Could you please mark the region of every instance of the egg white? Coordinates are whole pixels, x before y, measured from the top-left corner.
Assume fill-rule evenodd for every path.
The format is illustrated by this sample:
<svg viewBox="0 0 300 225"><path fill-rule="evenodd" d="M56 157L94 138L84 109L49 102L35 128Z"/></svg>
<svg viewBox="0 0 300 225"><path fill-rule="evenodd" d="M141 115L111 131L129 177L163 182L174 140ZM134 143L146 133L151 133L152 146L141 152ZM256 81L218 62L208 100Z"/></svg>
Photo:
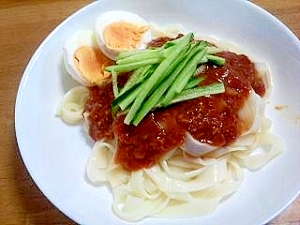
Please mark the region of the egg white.
<svg viewBox="0 0 300 225"><path fill-rule="evenodd" d="M82 76L81 72L80 72L75 64L74 59L74 55L77 49L78 49L83 46L87 46L99 48L98 44L97 43L94 31L90 30L79 30L73 35L68 39L64 47L63 48L63 56L65 67L67 71L71 76L72 78L80 83L85 86L91 86L92 84L86 79Z"/></svg>
<svg viewBox="0 0 300 225"><path fill-rule="evenodd" d="M151 33L150 24L145 20L138 15L130 12L124 11L109 11L100 15L96 20L95 26L96 38L99 46L103 53L109 58L113 60L115 60L116 56L120 51L121 50L117 49L111 47L106 44L103 36L103 32L106 27L111 24L114 23L122 21L142 26L149 26L149 30L145 32L140 43L137 47L136 49L144 49L147 47L147 43L148 43L152 40Z"/></svg>

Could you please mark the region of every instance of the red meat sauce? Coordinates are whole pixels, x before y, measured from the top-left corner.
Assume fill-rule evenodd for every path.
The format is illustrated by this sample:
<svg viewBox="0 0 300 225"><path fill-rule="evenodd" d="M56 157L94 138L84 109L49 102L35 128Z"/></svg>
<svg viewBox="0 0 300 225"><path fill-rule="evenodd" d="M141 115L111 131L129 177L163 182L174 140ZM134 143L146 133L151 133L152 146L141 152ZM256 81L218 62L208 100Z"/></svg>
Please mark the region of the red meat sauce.
<svg viewBox="0 0 300 225"><path fill-rule="evenodd" d="M124 115L118 115L113 117L111 111L111 104L113 97L112 87L111 83L100 87L91 87L89 97L84 110L89 113L89 134L96 141L103 138L110 139L117 138L117 151L115 157L115 162L122 165L127 170L132 171L153 166L165 153L181 145L184 141L186 132L189 132L193 137L201 142L216 146L225 146L235 141L242 131L242 124L238 117L238 111L243 105L252 89L262 97L265 92L264 83L257 73L254 64L244 55L239 55L229 52L223 52L218 54L226 59L226 64L223 66L218 66L207 64L205 70L197 75L206 77L200 85L205 85L216 82L224 82L226 90L225 93L202 97L172 105L166 108L156 110L149 113L138 126L124 124ZM123 81L129 76L123 75Z"/></svg>

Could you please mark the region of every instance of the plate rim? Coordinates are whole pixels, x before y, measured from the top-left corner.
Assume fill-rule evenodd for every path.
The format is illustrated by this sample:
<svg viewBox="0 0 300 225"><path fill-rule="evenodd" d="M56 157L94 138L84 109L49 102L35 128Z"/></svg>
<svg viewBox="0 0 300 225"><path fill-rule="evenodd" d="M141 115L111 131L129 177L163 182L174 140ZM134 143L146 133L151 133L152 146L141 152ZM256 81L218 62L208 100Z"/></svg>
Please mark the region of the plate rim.
<svg viewBox="0 0 300 225"><path fill-rule="evenodd" d="M82 12L86 10L94 5L103 4L101 3L108 0L98 0L90 3L84 6L70 15L68 16L53 29L39 45L31 56L29 61L25 68L24 72L22 73L22 77L18 87L15 104L14 110L15 114L14 121L15 134L17 142L18 150L21 156L21 159L29 175L32 179L40 191L59 211L72 220L75 220L72 218L76 218L76 223L77 221L76 215L71 215L70 212L66 212L60 209L59 207L47 193L44 193L44 191L39 183L38 179L36 179L25 156L21 146L22 142L20 134L22 128L19 127L20 115L20 105L23 100L23 96L24 90L27 86L27 82L29 78L31 71L39 57L42 53L44 47L58 31L67 23L75 17ZM259 6L254 4L255 3L245 1L245 4L248 4L260 11L260 13L268 14L269 17L282 27L289 37L293 38L293 39L300 49L300 42L297 36L281 21L273 15ZM272 217L265 220L264 224L269 222L275 218L291 204L300 194L300 188L297 194L291 199L275 214Z"/></svg>

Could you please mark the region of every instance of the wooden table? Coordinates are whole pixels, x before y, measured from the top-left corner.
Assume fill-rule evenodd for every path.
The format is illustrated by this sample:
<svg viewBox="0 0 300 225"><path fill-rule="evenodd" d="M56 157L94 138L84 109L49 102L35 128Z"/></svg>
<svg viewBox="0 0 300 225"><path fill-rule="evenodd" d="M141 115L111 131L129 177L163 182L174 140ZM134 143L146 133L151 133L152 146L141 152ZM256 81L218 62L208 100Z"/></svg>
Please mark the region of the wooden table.
<svg viewBox="0 0 300 225"><path fill-rule="evenodd" d="M63 214L45 198L36 186L26 170L19 155L14 128L14 104L18 86L24 69L34 51L52 29L68 16L91 1L87 0L74 0L64 1L60 0L44 1L33 0L29 1L11 0L2 0L0 6L0 47L1 51L0 56L0 82L1 86L0 99L0 170L0 224L75 224ZM300 0L255 0L253 2L269 11L280 19L300 38ZM298 199L270 224L300 224L300 196Z"/></svg>

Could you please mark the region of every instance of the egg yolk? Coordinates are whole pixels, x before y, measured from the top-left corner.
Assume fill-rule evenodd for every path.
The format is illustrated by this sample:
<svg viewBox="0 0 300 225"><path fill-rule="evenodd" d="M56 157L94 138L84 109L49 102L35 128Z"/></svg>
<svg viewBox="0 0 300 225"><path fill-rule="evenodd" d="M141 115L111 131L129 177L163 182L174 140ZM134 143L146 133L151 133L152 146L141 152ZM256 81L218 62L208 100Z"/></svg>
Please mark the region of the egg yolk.
<svg viewBox="0 0 300 225"><path fill-rule="evenodd" d="M108 77L110 76L110 73L105 71L105 67L115 64L113 63L115 62L105 56L101 51L101 50L93 47L87 46L83 46L76 50L76 51L74 55L74 61L76 66L83 78L84 78L89 82L94 85L99 85L106 82Z"/></svg>
<svg viewBox="0 0 300 225"><path fill-rule="evenodd" d="M106 26L103 32L104 42L105 40L106 45L114 49L125 50L132 50L136 49L139 45L143 37L144 33L148 30L149 30L149 26L142 26L130 23L123 21L119 21L121 22L116 22Z"/></svg>

